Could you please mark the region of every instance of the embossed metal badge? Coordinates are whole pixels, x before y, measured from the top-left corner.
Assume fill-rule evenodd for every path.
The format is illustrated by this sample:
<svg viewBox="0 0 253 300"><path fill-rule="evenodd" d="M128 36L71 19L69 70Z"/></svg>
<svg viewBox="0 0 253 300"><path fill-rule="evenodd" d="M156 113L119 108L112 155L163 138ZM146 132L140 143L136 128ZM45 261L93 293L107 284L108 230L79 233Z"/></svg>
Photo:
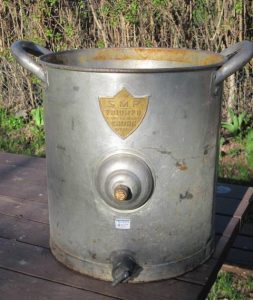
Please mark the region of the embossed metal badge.
<svg viewBox="0 0 253 300"><path fill-rule="evenodd" d="M141 123L144 117L147 110L148 104L148 96L140 97L135 97L124 88L115 95L116 96L110 97L99 97L100 108L103 115L106 121L112 130L123 139L127 137L136 130Z"/></svg>

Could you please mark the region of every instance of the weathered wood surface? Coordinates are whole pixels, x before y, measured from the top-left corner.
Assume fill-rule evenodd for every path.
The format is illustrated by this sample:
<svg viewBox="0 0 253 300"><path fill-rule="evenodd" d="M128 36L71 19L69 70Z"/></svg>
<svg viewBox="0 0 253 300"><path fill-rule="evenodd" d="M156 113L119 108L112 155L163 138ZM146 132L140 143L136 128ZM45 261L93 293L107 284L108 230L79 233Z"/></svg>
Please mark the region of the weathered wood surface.
<svg viewBox="0 0 253 300"><path fill-rule="evenodd" d="M38 300L47 299L124 299L162 299L179 300L204 299L213 283L225 257L238 231L253 191L245 187L228 185L221 185L218 191L216 203L216 221L217 247L213 257L207 262L195 270L175 279L143 284L122 284L112 289L110 283L84 276L69 270L54 259L50 252L48 243L49 233L46 182L46 166L45 159L10 154L0 153L0 291L1 299L34 299ZM243 251L253 254L252 236L242 234L237 237L232 248L229 252L228 259L232 260ZM248 262L252 257L248 255L243 256L242 261Z"/></svg>

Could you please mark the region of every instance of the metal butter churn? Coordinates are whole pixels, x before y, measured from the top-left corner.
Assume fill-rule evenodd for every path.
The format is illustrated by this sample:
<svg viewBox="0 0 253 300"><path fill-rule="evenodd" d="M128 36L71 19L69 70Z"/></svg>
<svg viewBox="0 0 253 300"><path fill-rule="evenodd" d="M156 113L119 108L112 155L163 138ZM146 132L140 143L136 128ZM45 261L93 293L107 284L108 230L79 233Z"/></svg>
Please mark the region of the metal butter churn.
<svg viewBox="0 0 253 300"><path fill-rule="evenodd" d="M118 48L74 50L54 53L29 41L18 41L11 46L13 53L21 64L36 75L46 83L45 111L50 229L50 243L52 252L57 259L70 268L85 274L117 283L130 280L136 282L159 280L176 276L192 269L207 260L212 254L214 247L214 201L218 136L220 117L222 84L224 79L248 62L253 55L253 44L247 41L239 43L218 54L210 52L182 49ZM35 62L29 53L39 57L39 63Z"/></svg>

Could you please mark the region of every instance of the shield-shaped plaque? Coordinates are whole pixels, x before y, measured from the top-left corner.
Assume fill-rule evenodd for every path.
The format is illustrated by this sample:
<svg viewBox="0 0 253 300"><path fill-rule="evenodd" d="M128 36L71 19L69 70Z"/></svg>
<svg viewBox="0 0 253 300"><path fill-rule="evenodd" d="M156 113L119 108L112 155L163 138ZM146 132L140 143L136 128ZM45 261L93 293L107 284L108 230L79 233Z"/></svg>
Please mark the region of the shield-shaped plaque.
<svg viewBox="0 0 253 300"><path fill-rule="evenodd" d="M141 123L144 117L147 110L148 104L148 96L140 97L135 97L124 88L112 97L99 97L100 108L103 115L106 121L112 130L123 139L127 137L136 130Z"/></svg>

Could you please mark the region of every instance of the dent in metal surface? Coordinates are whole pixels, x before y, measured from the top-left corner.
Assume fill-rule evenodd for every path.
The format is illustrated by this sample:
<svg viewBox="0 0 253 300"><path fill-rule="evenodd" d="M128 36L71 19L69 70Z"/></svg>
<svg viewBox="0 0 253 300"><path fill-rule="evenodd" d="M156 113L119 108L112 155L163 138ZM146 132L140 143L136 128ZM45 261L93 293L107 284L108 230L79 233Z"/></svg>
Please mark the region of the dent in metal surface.
<svg viewBox="0 0 253 300"><path fill-rule="evenodd" d="M192 199L193 198L193 194L191 194L188 190L184 193L180 193L179 197L181 201L182 200L187 199Z"/></svg>

